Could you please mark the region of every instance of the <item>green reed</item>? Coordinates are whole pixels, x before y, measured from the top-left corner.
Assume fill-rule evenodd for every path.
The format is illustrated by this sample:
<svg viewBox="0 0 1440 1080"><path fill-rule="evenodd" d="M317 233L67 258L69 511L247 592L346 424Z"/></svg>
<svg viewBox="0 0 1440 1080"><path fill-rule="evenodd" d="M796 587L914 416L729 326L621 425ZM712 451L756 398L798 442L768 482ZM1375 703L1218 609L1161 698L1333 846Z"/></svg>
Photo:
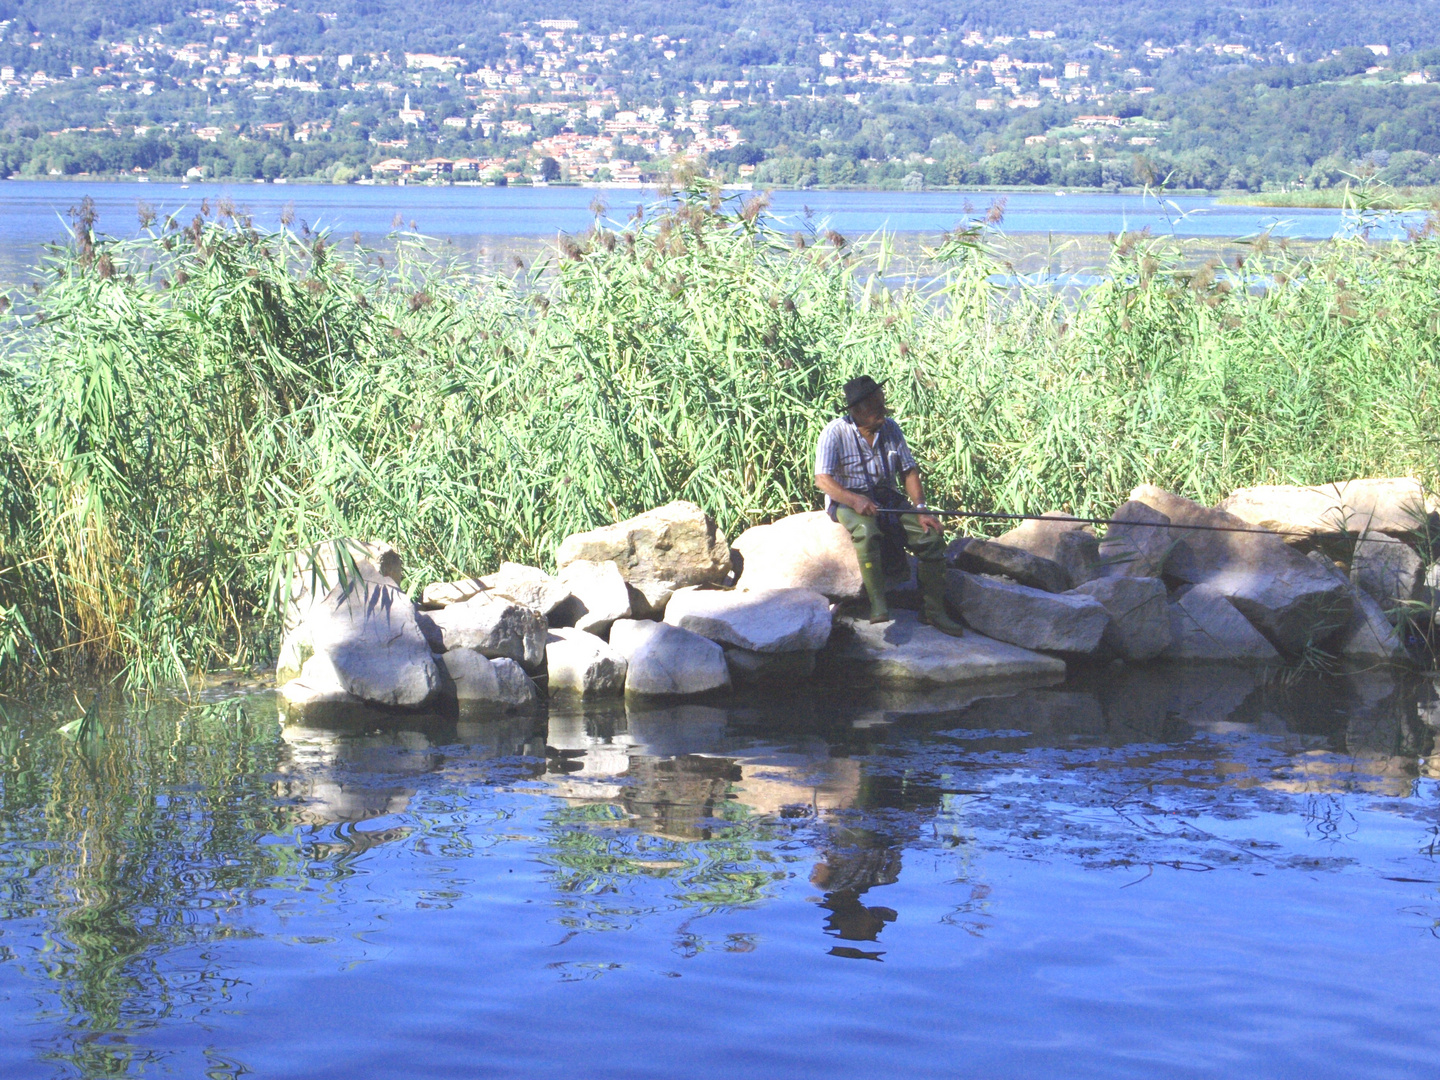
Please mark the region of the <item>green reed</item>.
<svg viewBox="0 0 1440 1080"><path fill-rule="evenodd" d="M0 670L7 678L102 669L146 685L179 680L194 670L265 663L277 645L266 580L281 554L339 535L388 539L404 553L409 585L493 568L503 557L546 565L563 536L681 497L705 506L729 533L813 505L813 439L835 412L840 382L863 371L885 380L937 502L1001 511L1109 512L1140 481L1212 501L1236 486L1403 473L1438 482L1436 339L1440 307L1440 245L1428 232L1401 244L1345 238L1297 254L1261 239L1241 266L1195 265L1182 242L1133 234L1117 240L1101 282L1076 294L1008 279L974 232L961 232L939 248L940 278L905 281L884 236L855 244L829 232L783 229L755 203L730 208L695 190L666 210L563 241L552 259L507 277L461 267L414 235L398 235L385 256L304 231L261 232L227 205L188 222L152 222L140 241L101 241L85 213L0 319Z"/></svg>

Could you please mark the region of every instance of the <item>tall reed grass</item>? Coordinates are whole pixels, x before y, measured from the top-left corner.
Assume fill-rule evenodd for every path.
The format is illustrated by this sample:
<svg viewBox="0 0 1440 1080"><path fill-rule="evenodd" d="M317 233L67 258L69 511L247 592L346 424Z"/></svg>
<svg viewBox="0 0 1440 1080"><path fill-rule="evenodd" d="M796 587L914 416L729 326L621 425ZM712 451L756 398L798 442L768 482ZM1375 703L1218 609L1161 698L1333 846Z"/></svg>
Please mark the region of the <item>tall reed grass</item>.
<svg viewBox="0 0 1440 1080"><path fill-rule="evenodd" d="M1428 234L1390 245L1343 238L1298 256L1260 238L1239 266L1193 265L1177 241L1132 234L1116 241L1103 281L1076 294L1008 278L974 233L957 233L935 253L947 269L920 287L898 281L883 237L859 244L694 190L667 209L564 240L553 259L507 277L469 272L404 234L384 256L305 231L261 232L226 204L187 223L151 221L140 241L102 241L86 213L0 318L0 672L9 677L99 670L152 685L201 669L262 664L274 652L276 621L267 617L267 578L279 554L339 535L388 539L404 553L411 584L488 569L504 557L546 565L564 535L680 497L704 505L729 533L811 505L814 436L836 412L840 383L860 371L885 379L936 501L984 510L1106 513L1142 480L1211 501L1240 485L1407 473L1438 482L1436 333L1440 312L1440 243Z"/></svg>

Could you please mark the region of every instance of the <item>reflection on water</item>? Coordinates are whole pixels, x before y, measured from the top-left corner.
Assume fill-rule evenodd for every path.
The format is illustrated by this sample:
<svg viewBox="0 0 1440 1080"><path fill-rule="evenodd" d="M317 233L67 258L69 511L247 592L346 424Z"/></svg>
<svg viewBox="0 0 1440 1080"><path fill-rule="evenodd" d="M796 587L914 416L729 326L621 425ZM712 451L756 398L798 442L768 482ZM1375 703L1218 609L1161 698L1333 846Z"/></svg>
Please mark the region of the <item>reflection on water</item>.
<svg viewBox="0 0 1440 1080"><path fill-rule="evenodd" d="M1382 882L1385 914L1346 932L1402 935L1433 965L1439 915L1435 801L1437 696L1431 680L1374 673L1277 683L1245 669L1108 670L1056 685L860 697L741 698L723 705L616 704L533 717L424 718L344 729L281 726L265 693L208 705L106 706L104 739L77 745L54 734L74 712L60 701L9 714L0 725L0 1067L5 1076L265 1073L286 1042L259 1038L246 1017L288 1015L282 1002L376 979L397 1022L479 1009L489 1025L523 1015L526 995L639 969L704 978L706 957L745 956L710 992L796 1022L848 985L830 963L854 958L905 983L882 1012L888 1025L912 1029L912 1068L960 1036L930 1022L950 995L942 975L974 940L1004 951L1045 937L1023 912L1038 902L1060 923L1096 882L1141 904L1146 889L1216 920L1247 979L1281 978L1270 930L1287 898L1242 883L1274 877L1340 922ZM1048 1002L996 989L1000 1023L1078 1034L1093 1026L1091 990ZM1087 964L1155 955L1158 940L1140 907L1087 945ZM1223 1012L1238 989L1201 952L1165 961L1216 980L1195 990L1186 1008ZM632 986L628 1007L662 1019L671 999L663 985ZM1391 989L1353 970L1355 1024ZM1226 1051L1259 1065L1284 1059L1286 1036L1268 1047L1234 1044ZM1434 1038L1433 1010L1417 1010L1405 1032L1412 1048ZM457 992L446 965L488 965L489 976ZM432 1047L420 1073L470 1075ZM1119 1013L1102 1025L1117 1046L1138 1031ZM612 1047L608 1071L627 1072L626 1050ZM380 1035L352 1028L342 1039L362 1047Z"/></svg>

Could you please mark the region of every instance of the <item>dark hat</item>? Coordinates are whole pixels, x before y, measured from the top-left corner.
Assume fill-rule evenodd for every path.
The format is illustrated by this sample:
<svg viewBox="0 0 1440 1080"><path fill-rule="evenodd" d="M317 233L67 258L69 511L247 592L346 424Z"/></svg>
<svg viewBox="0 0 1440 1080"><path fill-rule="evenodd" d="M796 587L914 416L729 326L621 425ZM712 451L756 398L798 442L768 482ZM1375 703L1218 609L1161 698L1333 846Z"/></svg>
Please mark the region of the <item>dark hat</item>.
<svg viewBox="0 0 1440 1080"><path fill-rule="evenodd" d="M876 381L868 375L864 375L845 382L843 389L847 409L854 406L874 393L882 389L885 383Z"/></svg>

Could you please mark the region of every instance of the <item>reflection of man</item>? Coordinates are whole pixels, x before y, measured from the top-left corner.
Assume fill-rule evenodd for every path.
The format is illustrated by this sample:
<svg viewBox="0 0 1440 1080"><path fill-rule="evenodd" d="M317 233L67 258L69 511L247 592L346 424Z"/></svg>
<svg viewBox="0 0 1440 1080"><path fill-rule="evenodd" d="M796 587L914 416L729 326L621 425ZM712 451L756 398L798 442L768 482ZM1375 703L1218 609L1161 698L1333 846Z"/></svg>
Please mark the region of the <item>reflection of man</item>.
<svg viewBox="0 0 1440 1080"><path fill-rule="evenodd" d="M889 622L883 559L886 540L915 552L918 560L918 578L923 600L921 621L951 636L962 636L965 630L949 616L945 604L945 568L943 531L937 518L929 514L877 513L879 509L924 508L920 473L899 426L888 414L883 386L867 375L846 382L844 392L848 413L827 424L817 443L815 485L826 495L826 511L851 533L871 609L870 622ZM901 495L894 483L897 476L903 481L906 495Z"/></svg>
<svg viewBox="0 0 1440 1080"><path fill-rule="evenodd" d="M885 924L896 921L897 913L891 907L862 905L860 897L872 887L892 884L898 880L901 867L899 847L861 847L833 850L826 855L826 861L815 866L810 877L811 883L826 891L821 906L831 913L826 920L826 932L845 941L876 941ZM861 951L852 947L837 946L831 950L832 954L857 959L879 959L882 953Z"/></svg>

